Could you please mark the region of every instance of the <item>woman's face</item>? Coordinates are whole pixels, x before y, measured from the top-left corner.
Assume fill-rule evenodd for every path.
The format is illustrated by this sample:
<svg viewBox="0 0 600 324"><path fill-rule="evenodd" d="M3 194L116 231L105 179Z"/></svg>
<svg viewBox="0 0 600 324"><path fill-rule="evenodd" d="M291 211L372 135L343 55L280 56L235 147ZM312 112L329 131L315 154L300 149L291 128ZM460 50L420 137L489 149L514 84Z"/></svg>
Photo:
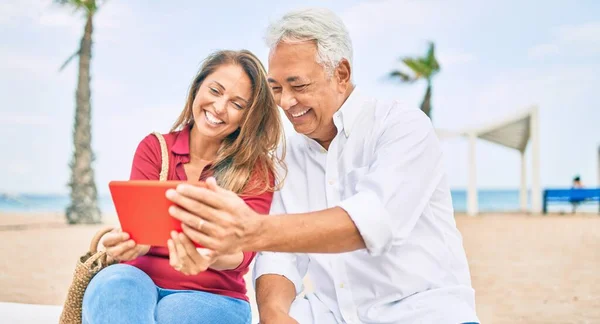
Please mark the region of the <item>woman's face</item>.
<svg viewBox="0 0 600 324"><path fill-rule="evenodd" d="M222 140L239 128L241 123L244 110L249 108L249 102L251 95L251 82L249 78L240 66L232 64L219 66L212 74L208 75L199 88L194 99L192 107L195 127L200 134L220 140Z"/></svg>

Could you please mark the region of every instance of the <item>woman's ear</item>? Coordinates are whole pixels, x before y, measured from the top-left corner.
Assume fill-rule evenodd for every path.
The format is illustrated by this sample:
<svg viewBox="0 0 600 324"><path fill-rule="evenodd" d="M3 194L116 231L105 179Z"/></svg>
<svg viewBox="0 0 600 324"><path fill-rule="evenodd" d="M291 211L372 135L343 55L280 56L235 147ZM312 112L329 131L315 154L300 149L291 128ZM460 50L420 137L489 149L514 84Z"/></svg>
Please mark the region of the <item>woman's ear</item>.
<svg viewBox="0 0 600 324"><path fill-rule="evenodd" d="M338 65L335 72L335 75L338 83L338 87L341 92L345 92L350 85L351 83L351 69L349 61L346 59L342 59Z"/></svg>

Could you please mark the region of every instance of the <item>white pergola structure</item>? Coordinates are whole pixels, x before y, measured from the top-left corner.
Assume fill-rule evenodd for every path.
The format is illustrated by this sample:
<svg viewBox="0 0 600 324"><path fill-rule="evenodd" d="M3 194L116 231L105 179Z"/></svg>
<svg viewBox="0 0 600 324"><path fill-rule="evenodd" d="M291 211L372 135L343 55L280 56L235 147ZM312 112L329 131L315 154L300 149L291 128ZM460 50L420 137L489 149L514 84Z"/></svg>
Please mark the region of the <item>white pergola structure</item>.
<svg viewBox="0 0 600 324"><path fill-rule="evenodd" d="M597 186L600 187L600 144L598 147L598 155L597 168L598 166L597 175L598 179L597 180Z"/></svg>
<svg viewBox="0 0 600 324"><path fill-rule="evenodd" d="M531 186L531 213L540 213L542 209L542 195L540 181L540 153L538 108L534 106L501 120L482 127L455 132L443 130L437 130L438 135L441 139L458 136L467 137L469 142L468 165L469 176L467 192L467 215L474 216L478 214L478 197L476 177L477 170L476 165L476 145L477 139L483 139L519 151L521 156L520 206L521 211L528 211L527 166L525 155L525 150L530 142L532 179Z"/></svg>

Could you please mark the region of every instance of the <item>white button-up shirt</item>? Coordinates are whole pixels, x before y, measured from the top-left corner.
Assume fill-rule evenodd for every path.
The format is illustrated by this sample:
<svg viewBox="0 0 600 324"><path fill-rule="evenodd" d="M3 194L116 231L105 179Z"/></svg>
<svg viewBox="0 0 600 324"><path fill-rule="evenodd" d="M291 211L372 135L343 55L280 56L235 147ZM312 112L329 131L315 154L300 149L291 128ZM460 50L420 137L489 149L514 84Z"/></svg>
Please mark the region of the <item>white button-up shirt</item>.
<svg viewBox="0 0 600 324"><path fill-rule="evenodd" d="M314 285L314 297L332 312L338 323L449 323L478 322L475 310L474 291L471 286L470 274L461 236L456 227L450 192L443 165L441 148L431 123L424 113L416 108L407 108L396 102L385 102L360 96L356 88L333 118L338 132L327 151L312 139L300 134L288 134L286 162L289 170L283 188L275 194L270 214L289 214L316 211L339 206L347 212L357 227L366 245L366 249L339 254L260 253L255 262L254 279L266 274L281 274L293 282L299 294L303 289L302 278L308 273ZM323 323L316 314L312 322Z"/></svg>

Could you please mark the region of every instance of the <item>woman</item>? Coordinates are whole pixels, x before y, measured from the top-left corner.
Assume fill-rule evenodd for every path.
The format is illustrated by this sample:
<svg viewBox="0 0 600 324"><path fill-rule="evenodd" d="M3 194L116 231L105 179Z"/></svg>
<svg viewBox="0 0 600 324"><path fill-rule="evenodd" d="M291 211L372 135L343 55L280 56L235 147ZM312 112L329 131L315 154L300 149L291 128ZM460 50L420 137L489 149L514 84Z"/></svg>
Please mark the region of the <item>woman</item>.
<svg viewBox="0 0 600 324"><path fill-rule="evenodd" d="M208 57L192 83L185 107L169 134L164 135L169 154L168 180L204 180L213 176L219 185L241 195L250 207L263 214L269 213L274 188L276 164L282 161L273 155L282 135L282 128L278 110L267 83L264 68L258 59L249 51L219 51ZM106 235L103 242L109 255L122 263L105 268L94 277L85 292L82 316L85 323L251 323L251 313L243 277L256 253L250 252L214 257L208 250L197 249L183 233L173 233L167 248L138 245L130 239L128 233L114 232ZM140 142L134 157L131 175L132 180L158 180L161 167L161 149L157 137L149 135Z"/></svg>

